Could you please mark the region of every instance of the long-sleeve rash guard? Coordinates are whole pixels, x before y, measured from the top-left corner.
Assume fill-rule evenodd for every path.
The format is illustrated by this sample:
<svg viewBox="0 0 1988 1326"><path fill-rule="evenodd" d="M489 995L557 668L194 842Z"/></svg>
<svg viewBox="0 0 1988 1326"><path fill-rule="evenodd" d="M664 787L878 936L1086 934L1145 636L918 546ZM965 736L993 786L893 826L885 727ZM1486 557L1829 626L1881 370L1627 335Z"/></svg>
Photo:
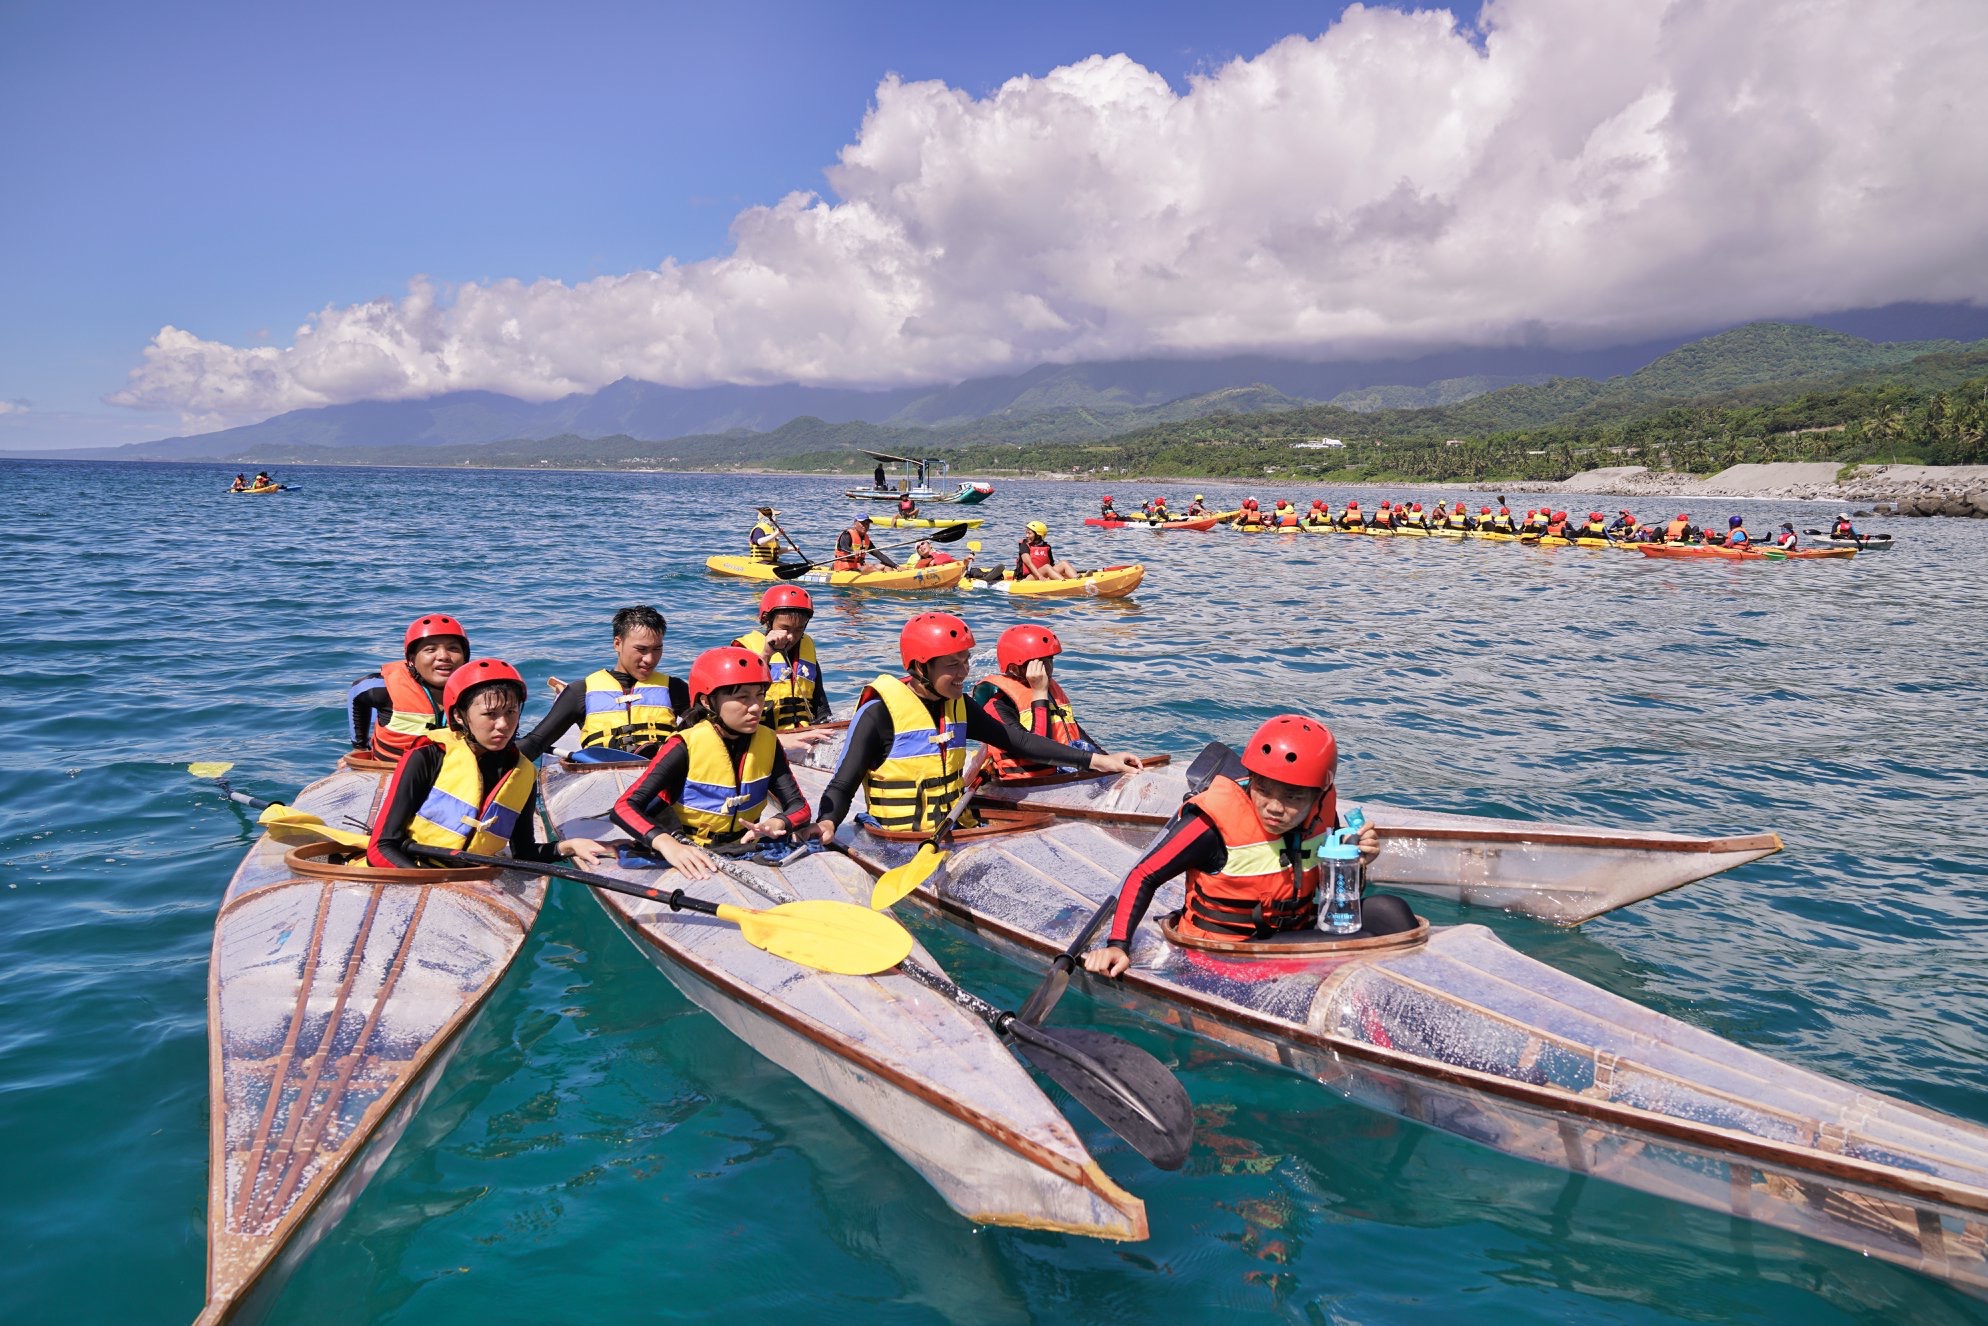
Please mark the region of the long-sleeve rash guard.
<svg viewBox="0 0 1988 1326"><path fill-rule="evenodd" d="M679 735L665 740L641 776L614 805L611 820L640 844L650 847L657 832L672 833L678 828L674 807L682 795L690 763L688 749ZM777 747L767 796L778 808L789 828L810 822L809 806L798 786L783 749ZM751 737L724 737L735 771L744 757Z"/></svg>
<svg viewBox="0 0 1988 1326"><path fill-rule="evenodd" d="M1195 807L1186 805L1164 830L1162 836L1133 867L1123 883L1111 926L1109 943L1123 948L1129 946L1129 937L1144 916L1159 888L1191 868L1217 874L1227 862L1227 849L1214 825Z"/></svg>
<svg viewBox="0 0 1988 1326"><path fill-rule="evenodd" d="M580 724L585 718L586 688L583 681L567 685L553 703L546 716L527 734L517 739L517 748L534 761L540 758L565 731ZM687 685L683 679L672 677L669 685L671 709L680 716L690 707ZM624 688L634 685L634 678L617 668L608 668L610 675Z"/></svg>
<svg viewBox="0 0 1988 1326"><path fill-rule="evenodd" d="M367 858L373 865L396 868L417 868L432 864L420 858L422 848L408 839L409 825L438 778L445 758L443 748L432 743L415 747L401 760L391 778L382 813L374 825ZM527 803L518 816L510 837L509 854L516 860L544 863L559 859L555 844L542 844L536 840L535 827L539 794L536 785ZM477 755L480 776L486 790L515 763L515 752L509 748L495 753L478 750Z"/></svg>
<svg viewBox="0 0 1988 1326"><path fill-rule="evenodd" d="M823 795L819 818L840 823L846 815L865 774L883 763L897 734L887 706L875 701L860 706L854 719L842 759ZM1002 723L977 704L965 706L967 739L988 744L1036 763L1087 767L1093 755L1039 736L1019 726ZM944 701L937 699L923 700L937 725L943 713Z"/></svg>
<svg viewBox="0 0 1988 1326"><path fill-rule="evenodd" d="M1003 725L1017 727L1047 740L1051 728L1053 707L1049 699L1033 699L1029 714L1025 717L1006 693L984 682L975 694L975 699L988 714Z"/></svg>
<svg viewBox="0 0 1988 1326"><path fill-rule="evenodd" d="M348 698L352 749L369 750L376 714L378 723L384 724L391 718L393 711L392 700L381 673L375 672L356 680L349 689ZM422 684L439 708L441 688Z"/></svg>

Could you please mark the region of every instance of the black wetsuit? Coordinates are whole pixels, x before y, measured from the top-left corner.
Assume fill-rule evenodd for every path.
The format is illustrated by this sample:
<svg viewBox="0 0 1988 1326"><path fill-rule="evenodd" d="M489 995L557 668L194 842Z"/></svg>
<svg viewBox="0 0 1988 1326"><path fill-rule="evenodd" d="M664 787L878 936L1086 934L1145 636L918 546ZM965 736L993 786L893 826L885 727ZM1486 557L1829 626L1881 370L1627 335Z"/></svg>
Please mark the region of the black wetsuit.
<svg viewBox="0 0 1988 1326"><path fill-rule="evenodd" d="M611 812L613 822L640 843L651 847L656 833L674 834L678 827L673 803L681 795L690 764L689 750L679 736L673 736L663 743L641 776L616 803ZM770 805L776 807L790 828L810 822L810 809L796 782L783 749L777 746L767 796ZM726 735L724 740L736 771L746 753L752 737Z"/></svg>
<svg viewBox="0 0 1988 1326"><path fill-rule="evenodd" d="M375 719L383 725L391 719L393 712L392 700L381 673L375 672L356 680L349 689L348 700L352 749L359 751L369 750ZM431 686L416 676L436 707L440 708L442 688Z"/></svg>
<svg viewBox="0 0 1988 1326"><path fill-rule="evenodd" d="M527 758L535 761L544 755L558 737L583 723L586 715L586 686L583 680L566 686L554 701L546 716L527 734L517 739L516 746ZM670 677L669 684L671 710L680 717L690 706L686 682L682 678ZM634 679L620 669L611 667L608 672L624 689L634 684ZM645 755L652 752L636 751Z"/></svg>
<svg viewBox="0 0 1988 1326"><path fill-rule="evenodd" d="M866 773L885 762L896 734L888 706L879 701L863 705L855 715L841 761L823 795L818 818L842 822ZM980 706L969 703L965 706L967 739L984 742L1030 762L1048 765L1088 767L1092 753L1069 747L1015 725L1002 724ZM937 698L923 701L933 716L935 725L942 721L945 703Z"/></svg>
<svg viewBox="0 0 1988 1326"><path fill-rule="evenodd" d="M1228 850L1215 826L1195 806L1185 806L1165 828L1162 838L1137 862L1124 880L1107 942L1124 949L1160 887L1191 869L1218 874L1226 863ZM1272 943L1394 934L1413 929L1418 922L1406 903L1392 895L1366 893L1362 902L1363 929L1353 935L1337 936L1310 929L1279 931L1258 942Z"/></svg>
<svg viewBox="0 0 1988 1326"><path fill-rule="evenodd" d="M398 868L415 868L434 864L417 858L423 848L407 839L408 827L430 792L443 766L445 753L441 746L430 743L416 747L403 757L391 778L381 814L374 827L369 855L376 863ZM510 839L509 854L516 860L545 863L559 859L554 845L539 843L536 838L538 791L536 785L529 800L517 817ZM485 792L515 764L515 750L508 748L498 752L476 751L479 772Z"/></svg>

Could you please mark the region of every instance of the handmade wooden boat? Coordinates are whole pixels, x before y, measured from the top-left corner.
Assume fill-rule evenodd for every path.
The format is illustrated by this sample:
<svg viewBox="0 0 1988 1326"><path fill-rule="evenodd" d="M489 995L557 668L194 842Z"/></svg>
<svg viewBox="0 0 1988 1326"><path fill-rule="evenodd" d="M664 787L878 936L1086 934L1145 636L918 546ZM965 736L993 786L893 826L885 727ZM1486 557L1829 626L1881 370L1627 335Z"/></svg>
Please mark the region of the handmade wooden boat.
<svg viewBox="0 0 1988 1326"><path fill-rule="evenodd" d="M544 900L543 879L482 870L380 871L341 863L344 853L295 830L258 839L229 883L216 923L209 974L210 1144L208 1299L199 1323L221 1323L274 1294L291 1268L343 1214L401 1136L473 1020L512 963ZM307 786L291 804L334 825L370 824L385 782L376 771L341 771Z"/></svg>
<svg viewBox="0 0 1988 1326"><path fill-rule="evenodd" d="M1163 889L1132 942L1133 969L1119 982L1074 973L1092 996L1190 1032L1239 1055L1302 1073L1358 1102L1519 1157L1795 1232L1899 1264L1988 1296L1988 1129L1778 1062L1602 990L1514 951L1483 926L1457 925L1402 944L1367 940L1338 952L1170 942L1162 919L1182 904L1178 882ZM1137 858L1151 829L1068 821L1047 830L962 841L911 901L995 950L1037 967L1068 944ZM907 860L917 845L856 831L852 851L873 872Z"/></svg>
<svg viewBox="0 0 1988 1326"><path fill-rule="evenodd" d="M1074 579L1053 581L1004 579L993 583L970 579L964 582L963 588L974 589L988 588L1015 596L1030 597L1089 597L1118 598L1126 596L1143 580L1145 569L1141 563L1109 566L1086 572Z"/></svg>
<svg viewBox="0 0 1988 1326"><path fill-rule="evenodd" d="M903 567L856 571L837 571L825 563L794 578L792 583L848 588L899 590L933 590L950 588L959 582L966 569L965 562L951 562L923 568ZM714 555L706 559L707 569L719 575L759 581L778 580L774 565L742 556Z"/></svg>
<svg viewBox="0 0 1988 1326"><path fill-rule="evenodd" d="M1745 561L1773 561L1853 558L1858 552L1857 547L1831 547L1786 551L1770 547L1732 548L1712 545L1651 543L1630 545L1637 552L1649 558Z"/></svg>
<svg viewBox="0 0 1988 1326"><path fill-rule="evenodd" d="M1505 909L1568 927L1779 851L1782 841L1773 833L1705 837L1432 812L1377 802L1357 802L1381 835L1382 848L1368 875L1375 884L1449 897L1475 906ZM1167 767L1126 776L1086 776L1019 786L985 783L976 794L978 800L1050 812L1061 817L1160 825L1177 810L1186 793L1182 760ZM812 767L834 769L834 756L824 753L811 758Z"/></svg>
<svg viewBox="0 0 1988 1326"><path fill-rule="evenodd" d="M954 1209L971 1221L1133 1241L1148 1236L1144 1206L1106 1175L1035 1081L983 1021L898 972L865 978L827 974L798 966L750 946L733 927L623 894L594 894L616 924L675 986L745 1042L859 1120L926 1179ZM868 902L870 877L843 855L816 853L778 871L744 865L743 872L767 880L763 894L726 875L689 886L697 895L756 908L793 896ZM566 835L626 839L604 819L614 800L639 776L639 767L598 766L586 773L547 772L548 812ZM673 872L612 867L603 872L663 887L682 879ZM929 968L938 965L921 947L913 956Z"/></svg>
<svg viewBox="0 0 1988 1326"><path fill-rule="evenodd" d="M1205 532L1213 529L1220 519L1217 515L1159 521L1153 521L1137 516L1127 519L1111 519L1100 517L1091 517L1084 520L1084 525L1107 529L1146 528L1161 532L1169 531L1182 532Z"/></svg>

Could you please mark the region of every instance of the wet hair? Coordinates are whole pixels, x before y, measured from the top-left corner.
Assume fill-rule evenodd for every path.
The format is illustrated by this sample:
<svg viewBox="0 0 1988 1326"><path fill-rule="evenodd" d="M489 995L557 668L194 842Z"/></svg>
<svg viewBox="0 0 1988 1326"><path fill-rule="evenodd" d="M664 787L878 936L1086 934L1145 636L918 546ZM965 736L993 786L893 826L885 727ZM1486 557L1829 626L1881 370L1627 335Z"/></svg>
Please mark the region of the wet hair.
<svg viewBox="0 0 1988 1326"><path fill-rule="evenodd" d="M467 727L464 718L476 700L492 688L502 688L513 697L521 709L526 697L523 687L507 678L496 678L467 688L458 698L445 717L450 729L466 733Z"/></svg>
<svg viewBox="0 0 1988 1326"><path fill-rule="evenodd" d="M615 613L612 622L613 637L617 640L622 638L632 629L644 628L656 631L659 636L666 634L667 626L665 617L650 605L639 604L623 608Z"/></svg>

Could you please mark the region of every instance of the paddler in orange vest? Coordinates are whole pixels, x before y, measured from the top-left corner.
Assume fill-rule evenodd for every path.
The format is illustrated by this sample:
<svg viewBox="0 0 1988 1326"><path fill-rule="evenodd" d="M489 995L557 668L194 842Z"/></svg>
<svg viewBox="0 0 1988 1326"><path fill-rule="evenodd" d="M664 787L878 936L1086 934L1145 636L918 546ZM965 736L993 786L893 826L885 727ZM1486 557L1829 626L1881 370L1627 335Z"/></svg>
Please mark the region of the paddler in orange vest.
<svg viewBox="0 0 1988 1326"><path fill-rule="evenodd" d="M1724 542L1729 547L1749 547L1752 541L1743 524L1743 516L1734 515L1729 518L1728 527Z"/></svg>
<svg viewBox="0 0 1988 1326"><path fill-rule="evenodd" d="M1686 543L1692 541L1692 527L1688 513L1680 513L1667 524L1662 535L1662 540L1667 543Z"/></svg>
<svg viewBox="0 0 1988 1326"><path fill-rule="evenodd" d="M1049 628L1029 623L1009 628L997 639L997 663L1001 671L984 678L973 690L972 703L986 710L997 722L1020 727L1036 735L1087 753L1098 749L1076 721L1067 695L1053 677L1053 658L1062 652L1059 638ZM990 775L997 783L1064 771L1058 766L1039 763L989 747Z"/></svg>
<svg viewBox="0 0 1988 1326"><path fill-rule="evenodd" d="M907 493L901 496L897 504L897 517L906 520L916 518L918 514L918 508L912 497Z"/></svg>
<svg viewBox="0 0 1988 1326"><path fill-rule="evenodd" d="M397 761L414 742L432 729L446 727L442 695L449 676L469 658L470 649L466 631L454 617L443 614L426 614L409 625L404 634L404 660L386 663L378 671L354 682L348 693L352 750L379 760Z"/></svg>
<svg viewBox="0 0 1988 1326"><path fill-rule="evenodd" d="M1554 511L1548 518L1546 530L1546 537L1562 538L1568 537L1567 523L1569 518L1566 511Z"/></svg>
<svg viewBox="0 0 1988 1326"><path fill-rule="evenodd" d="M249 487L244 473L238 473L234 478L230 491L233 492L243 492Z"/></svg>
<svg viewBox="0 0 1988 1326"><path fill-rule="evenodd" d="M1196 493L1184 513L1184 518L1194 518L1210 514L1204 495Z"/></svg>
<svg viewBox="0 0 1988 1326"><path fill-rule="evenodd" d="M1783 522L1775 537L1775 546L1785 551L1797 551L1799 546L1799 538L1791 522Z"/></svg>
<svg viewBox="0 0 1988 1326"><path fill-rule="evenodd" d="M823 841L829 841L861 788L871 814L884 829L926 833L936 829L962 793L969 746L976 742L1039 764L1083 768L1100 773L1131 773L1143 767L1137 757L1076 749L994 719L984 708L968 703L965 693L975 639L967 623L952 614L928 612L911 617L899 634L904 676L880 675L860 696L838 767L822 797L817 823Z"/></svg>
<svg viewBox="0 0 1988 1326"><path fill-rule="evenodd" d="M1384 500L1369 523L1370 528L1384 529L1391 530L1395 527L1395 518L1393 505L1388 501Z"/></svg>
<svg viewBox="0 0 1988 1326"><path fill-rule="evenodd" d="M871 517L865 514L856 516L850 527L839 535L832 569L839 571L861 571L867 560L873 559L885 567L896 568L898 563L874 547L870 535Z"/></svg>
<svg viewBox="0 0 1988 1326"><path fill-rule="evenodd" d="M832 718L815 643L807 631L815 609L808 591L796 584L778 584L767 589L759 601L759 629L732 640L731 646L746 649L761 658L768 668L769 684L764 699L766 724L782 734L827 722ZM828 734L814 734L819 740Z"/></svg>
<svg viewBox="0 0 1988 1326"><path fill-rule="evenodd" d="M612 762L617 754L632 763L645 759L672 733L690 701L683 681L657 671L668 625L663 615L650 605L638 604L616 611L610 624L615 663L590 673L576 686L549 677L548 683L557 697L545 717L516 744L529 759L538 759L565 733L577 727L582 759Z"/></svg>
<svg viewBox="0 0 1988 1326"><path fill-rule="evenodd" d="M1262 528L1265 524L1264 517L1260 510L1257 499L1252 497L1244 499L1238 512L1231 520L1231 524L1240 528Z"/></svg>
<svg viewBox="0 0 1988 1326"><path fill-rule="evenodd" d="M1360 530L1365 528L1365 519L1357 499L1350 499L1337 517L1334 522L1339 528L1347 530Z"/></svg>
<svg viewBox="0 0 1988 1326"><path fill-rule="evenodd" d="M527 691L521 675L507 663L496 659L474 659L452 670L441 700L447 726L414 739L391 776L367 846L367 864L377 868L417 868L428 864L421 849L462 850L544 864L568 856L590 868L613 859L609 850L594 840L577 837L542 845L536 839L536 767L513 743Z"/></svg>
<svg viewBox="0 0 1988 1326"><path fill-rule="evenodd" d="M1299 517L1297 511L1284 499L1277 499L1274 505L1271 522L1278 529L1296 529L1299 525Z"/></svg>
<svg viewBox="0 0 1988 1326"><path fill-rule="evenodd" d="M1590 513L1585 524L1569 533L1565 536L1573 539L1607 541L1608 537L1604 513L1597 511Z"/></svg>
<svg viewBox="0 0 1988 1326"><path fill-rule="evenodd" d="M1301 524L1308 528L1329 528L1331 524L1331 514L1323 499L1313 498L1309 509L1302 516Z"/></svg>
<svg viewBox="0 0 1988 1326"><path fill-rule="evenodd" d="M1048 526L1041 521L1030 521L1026 527L1026 533L1018 544L1018 554L1014 569L1014 580L1066 580L1080 578L1078 572L1066 561L1058 561L1048 540Z"/></svg>
<svg viewBox="0 0 1988 1326"><path fill-rule="evenodd" d="M1113 496L1106 495L1101 499L1100 518L1108 520L1121 520L1126 519L1115 508Z"/></svg>
<svg viewBox="0 0 1988 1326"><path fill-rule="evenodd" d="M1283 715L1267 721L1252 735L1240 758L1248 783L1217 775L1206 790L1190 798L1124 880L1106 944L1084 956L1086 970L1115 979L1130 967L1130 939L1161 886L1185 874L1185 907L1175 926L1187 938L1271 944L1336 938L1318 931L1319 849L1339 823L1335 787L1337 752L1333 736L1321 722L1298 715ZM1363 900L1363 928L1347 939L1398 933L1415 928L1417 918L1398 897L1368 894ZM1370 862L1379 852L1379 835L1368 825L1357 837L1362 857Z"/></svg>

